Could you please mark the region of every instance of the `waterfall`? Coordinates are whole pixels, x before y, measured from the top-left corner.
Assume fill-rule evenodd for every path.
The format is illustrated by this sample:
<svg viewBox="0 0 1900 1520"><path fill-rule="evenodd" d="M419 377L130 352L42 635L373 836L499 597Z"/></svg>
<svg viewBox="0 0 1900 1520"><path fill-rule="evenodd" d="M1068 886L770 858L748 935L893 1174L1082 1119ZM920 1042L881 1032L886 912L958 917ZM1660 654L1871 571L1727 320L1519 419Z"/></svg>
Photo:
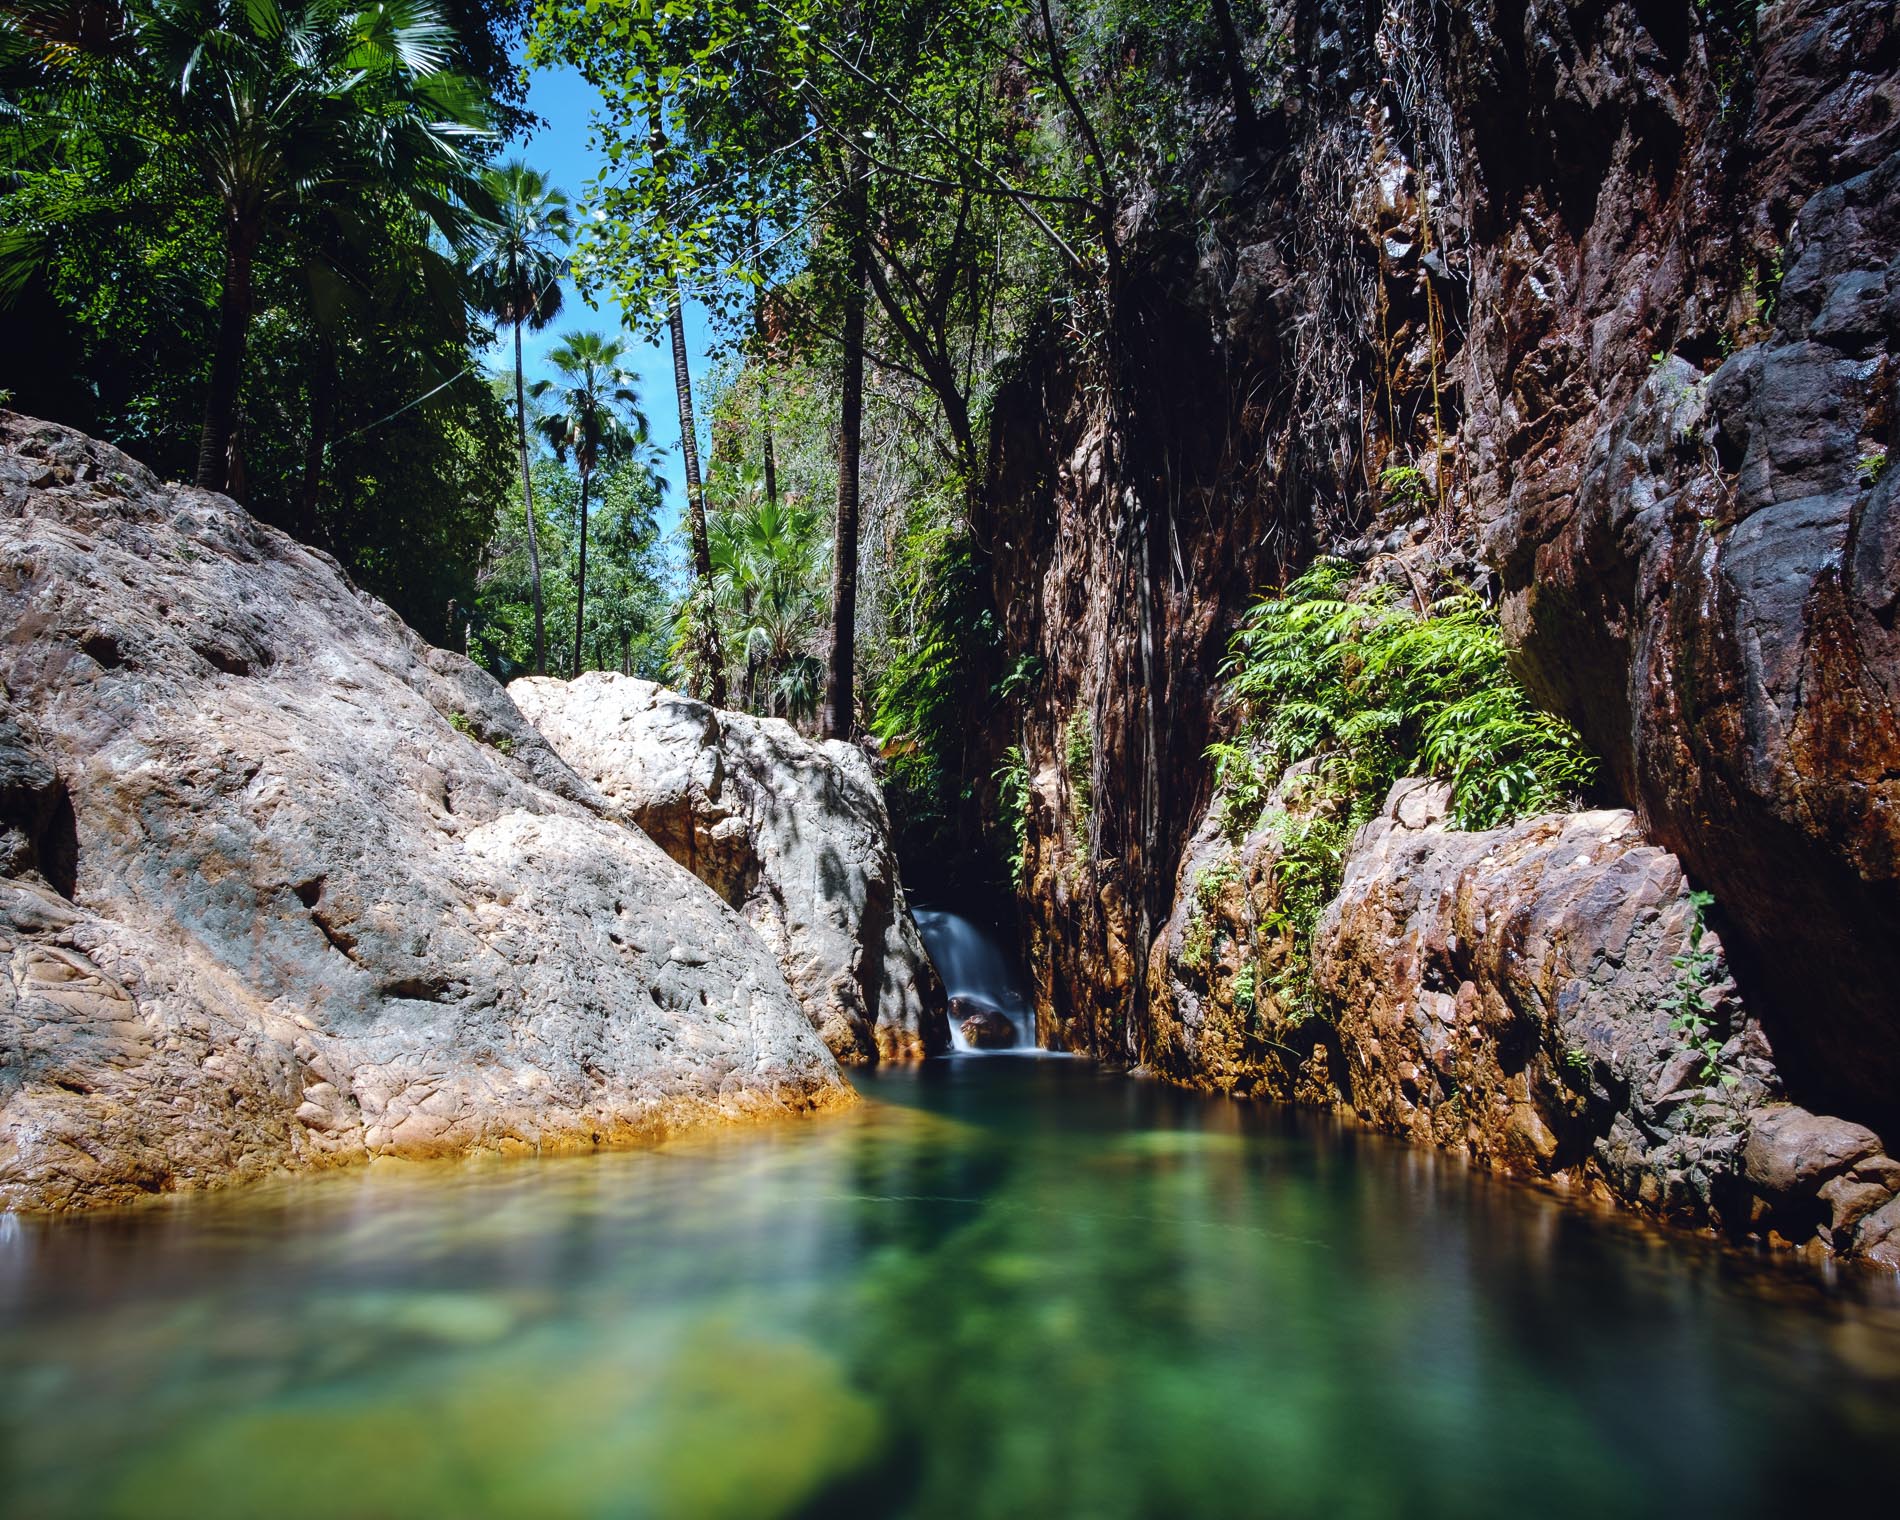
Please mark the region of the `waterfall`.
<svg viewBox="0 0 1900 1520"><path fill-rule="evenodd" d="M993 934L968 918L942 909L914 909L913 918L952 1003L950 1034L956 1052L976 1053L961 1031L962 1017L972 1012L1001 1013L1016 1030L1015 1050L1037 1050L1033 1009L1023 982Z"/></svg>

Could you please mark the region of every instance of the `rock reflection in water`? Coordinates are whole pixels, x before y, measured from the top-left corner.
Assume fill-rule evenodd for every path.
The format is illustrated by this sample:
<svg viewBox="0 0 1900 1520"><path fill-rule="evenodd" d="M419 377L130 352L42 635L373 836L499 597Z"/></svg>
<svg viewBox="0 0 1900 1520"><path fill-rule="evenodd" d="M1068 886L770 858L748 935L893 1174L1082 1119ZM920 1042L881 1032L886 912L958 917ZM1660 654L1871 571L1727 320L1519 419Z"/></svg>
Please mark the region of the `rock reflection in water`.
<svg viewBox="0 0 1900 1520"><path fill-rule="evenodd" d="M1435 1157L1295 1112L1209 1102L1063 1062L943 1062L863 1078L872 1102L836 1118L631 1154L480 1166L386 1167L64 1224L20 1220L0 1246L0 1510L19 1515L1014 1515L1504 1514L1727 1513L1846 1495L1900 1436L1900 1310L1875 1287L1831 1291L1605 1222Z"/></svg>

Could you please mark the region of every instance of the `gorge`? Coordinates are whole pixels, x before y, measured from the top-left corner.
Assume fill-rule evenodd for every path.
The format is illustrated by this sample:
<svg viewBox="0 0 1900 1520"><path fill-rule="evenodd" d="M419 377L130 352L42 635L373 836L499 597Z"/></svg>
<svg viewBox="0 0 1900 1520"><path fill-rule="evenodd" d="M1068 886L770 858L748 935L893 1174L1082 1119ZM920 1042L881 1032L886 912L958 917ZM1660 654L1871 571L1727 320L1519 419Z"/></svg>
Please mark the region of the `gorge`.
<svg viewBox="0 0 1900 1520"><path fill-rule="evenodd" d="M387 8L34 0L0 21L0 1364L0 1509L24 1515L1083 1515L1760 1513L1868 1500L1900 1427L1900 644L1900 365L1900 20L1879 0L1081 0L575 3ZM589 179L564 193L504 145L535 142L549 79L586 96ZM634 358L671 357L677 466Z"/></svg>

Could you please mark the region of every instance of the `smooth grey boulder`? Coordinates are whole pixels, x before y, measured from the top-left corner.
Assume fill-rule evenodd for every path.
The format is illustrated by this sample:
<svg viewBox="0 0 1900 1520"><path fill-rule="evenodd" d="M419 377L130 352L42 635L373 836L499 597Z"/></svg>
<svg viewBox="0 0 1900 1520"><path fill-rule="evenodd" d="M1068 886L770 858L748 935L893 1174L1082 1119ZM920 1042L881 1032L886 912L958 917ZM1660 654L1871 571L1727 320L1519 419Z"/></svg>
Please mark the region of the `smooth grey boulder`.
<svg viewBox="0 0 1900 1520"><path fill-rule="evenodd" d="M0 726L0 806L9 874L0 893L0 1203L21 1208L76 1208L297 1167L376 1158L567 1149L659 1137L679 1127L840 1105L851 1095L766 948L734 912L566 768L492 680L460 656L430 648L326 558L261 525L223 496L162 484L131 459L69 430L0 412L0 679L13 705Z"/></svg>
<svg viewBox="0 0 1900 1520"><path fill-rule="evenodd" d="M852 744L804 739L788 722L717 709L650 682L609 672L590 672L572 682L531 677L513 682L508 693L564 760L739 912L773 951L809 1018L839 1060L858 1064L916 1058L947 1049L949 1038L942 987L915 927L898 874L884 802L866 756Z"/></svg>

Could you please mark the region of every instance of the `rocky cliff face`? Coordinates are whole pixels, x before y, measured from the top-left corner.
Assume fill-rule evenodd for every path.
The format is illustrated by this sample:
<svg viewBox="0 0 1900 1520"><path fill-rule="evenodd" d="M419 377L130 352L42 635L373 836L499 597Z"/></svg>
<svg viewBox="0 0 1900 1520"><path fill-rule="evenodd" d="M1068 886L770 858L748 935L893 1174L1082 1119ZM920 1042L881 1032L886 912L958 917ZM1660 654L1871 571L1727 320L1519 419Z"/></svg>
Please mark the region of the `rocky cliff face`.
<svg viewBox="0 0 1900 1520"><path fill-rule="evenodd" d="M0 1201L9 1207L74 1208L293 1168L392 1156L559 1150L658 1137L679 1126L822 1109L850 1094L767 948L734 911L565 766L492 681L463 658L428 647L323 557L260 525L222 496L161 484L127 457L63 429L0 412L0 676L9 708L0 722L0 955Z"/></svg>
<svg viewBox="0 0 1900 1520"><path fill-rule="evenodd" d="M838 1059L855 1064L922 1057L950 1047L942 988L912 920L894 858L884 800L863 751L847 743L807 741L787 722L720 710L643 680L596 671L571 682L529 678L512 683L508 693L564 760L628 814L651 838L741 914L772 950L809 1018Z"/></svg>
<svg viewBox="0 0 1900 1520"><path fill-rule="evenodd" d="M1341 887L1314 934L1312 971L1320 1009L1289 1008L1272 991L1289 947L1274 931L1279 837L1270 825L1233 846L1203 828L1185 862L1176 911L1150 962L1156 1067L1188 1085L1338 1106L1381 1129L1464 1154L1481 1165L1678 1224L1900 1268L1900 1166L1866 1127L1791 1105L1769 1041L1741 998L1675 857L1647 841L1630 811L1619 809L1540 817L1505 829L1460 833L1446 827L1447 790L1436 782L1402 781L1350 846Z"/></svg>
<svg viewBox="0 0 1900 1520"><path fill-rule="evenodd" d="M1001 401L983 528L1012 653L1037 653L1046 672L1024 726L1032 790L1026 932L1045 1039L1131 1061L1168 1042L1143 969L1172 914L1179 862L1206 804L1205 746L1221 725L1214 674L1236 611L1316 550L1403 522L1496 587L1526 681L1606 758L1605 794L1713 894L1737 975L1795 1099L1877 1127L1896 1119L1900 921L1894 826L1893 474L1900 106L1900 38L1891 5L1791 0L1765 5L1296 2L1272 18L1287 35L1283 73L1260 81L1269 145L1250 159L1229 158L1212 132L1190 236L1131 196L1115 406L1086 362L1053 339L1027 354Z"/></svg>

